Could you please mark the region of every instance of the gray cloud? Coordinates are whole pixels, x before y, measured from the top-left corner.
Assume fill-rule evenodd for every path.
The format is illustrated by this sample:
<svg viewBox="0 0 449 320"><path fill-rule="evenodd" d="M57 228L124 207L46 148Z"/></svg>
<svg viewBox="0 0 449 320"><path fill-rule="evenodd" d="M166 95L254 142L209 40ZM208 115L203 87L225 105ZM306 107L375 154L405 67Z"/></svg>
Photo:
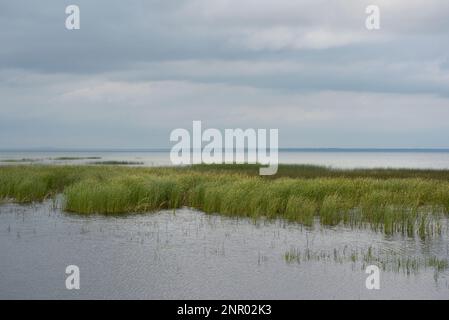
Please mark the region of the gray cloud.
<svg viewBox="0 0 449 320"><path fill-rule="evenodd" d="M213 127L279 127L282 131L280 145L287 146L449 146L444 138L449 134L449 126L444 121L449 114L449 2L441 0L426 1L376 0L381 9L381 31L369 32L364 26L366 1L213 0L151 1L76 1L81 10L81 30L66 31L64 8L73 1L32 2L20 0L0 3L0 147L44 146L130 146L135 147L168 146L168 132L179 126L189 126L192 120L203 120Z"/></svg>

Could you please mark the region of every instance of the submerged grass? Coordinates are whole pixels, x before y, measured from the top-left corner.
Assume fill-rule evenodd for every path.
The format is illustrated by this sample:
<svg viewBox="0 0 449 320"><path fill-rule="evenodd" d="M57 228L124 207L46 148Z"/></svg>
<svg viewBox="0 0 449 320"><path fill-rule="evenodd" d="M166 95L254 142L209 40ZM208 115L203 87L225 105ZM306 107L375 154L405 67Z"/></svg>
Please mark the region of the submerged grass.
<svg viewBox="0 0 449 320"><path fill-rule="evenodd" d="M315 261L339 263L351 263L358 264L362 270L365 270L367 265L376 264L382 271L387 271L401 273L408 275L416 274L423 269L433 269L436 277L440 273L447 271L449 268L449 262L447 258L430 255L417 256L405 254L403 252L387 251L377 249L372 247L364 248L345 248L335 248L331 250L314 250L310 248L298 249L300 248L291 248L285 252L283 257L285 262L289 264L299 264L311 261Z"/></svg>
<svg viewBox="0 0 449 320"><path fill-rule="evenodd" d="M311 226L317 218L321 224L331 226L342 224L354 227L369 227L387 234L400 233L411 236L417 235L424 238L441 233L441 217L449 212L449 180L428 177L429 172L398 171L390 170L388 179L383 172L365 170L361 176L352 176L354 171L340 171L338 176L322 176L322 167L309 167L310 171L318 175L313 179L310 172L303 179L298 172L305 175L306 169L302 166L293 177L268 178L249 174L239 167L234 170L210 166L200 166L177 168L140 168L113 166L58 166L28 165L0 167L0 198L24 202L39 201L60 193L65 194L65 210L82 213L112 213L141 212L185 206L196 208L208 213L218 213L235 216L281 218Z"/></svg>

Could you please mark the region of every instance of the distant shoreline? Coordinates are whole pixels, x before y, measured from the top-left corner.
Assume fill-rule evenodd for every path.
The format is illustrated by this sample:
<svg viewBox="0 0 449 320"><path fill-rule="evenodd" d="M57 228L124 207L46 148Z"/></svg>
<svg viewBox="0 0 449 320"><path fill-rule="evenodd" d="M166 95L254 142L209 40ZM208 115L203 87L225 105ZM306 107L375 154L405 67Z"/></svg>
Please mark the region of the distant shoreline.
<svg viewBox="0 0 449 320"><path fill-rule="evenodd" d="M278 152L341 152L356 153L360 152L371 153L375 153L379 152L384 153L439 153L449 153L449 148L279 148ZM170 152L171 148L29 148L17 149L9 148L1 149L0 147L0 153L42 152L46 153L73 152L77 152L92 153L99 152L130 153L128 152L136 153L140 152L145 153L157 153Z"/></svg>

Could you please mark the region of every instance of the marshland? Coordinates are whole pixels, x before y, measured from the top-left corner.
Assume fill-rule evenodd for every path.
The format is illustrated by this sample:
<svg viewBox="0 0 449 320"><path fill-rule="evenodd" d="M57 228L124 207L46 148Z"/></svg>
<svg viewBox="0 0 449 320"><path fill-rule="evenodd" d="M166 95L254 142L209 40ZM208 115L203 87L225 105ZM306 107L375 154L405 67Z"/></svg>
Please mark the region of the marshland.
<svg viewBox="0 0 449 320"><path fill-rule="evenodd" d="M22 263L29 265L38 260L48 283L44 284L36 277L18 290L17 295L29 292L31 297L52 297L53 287L57 282L49 271L57 267L49 264L73 263L73 258L91 272L89 281L101 281L95 278L103 274L110 284L101 284L81 293L79 297L111 297L111 289L116 297L180 298L184 297L253 298L257 289L260 298L305 298L318 297L379 298L403 296L445 298L449 292L449 169L431 169L371 168L348 169L313 165L281 164L275 176L258 176L258 165L199 165L180 167L147 167L139 157L123 160L95 156L78 157L64 156L63 162L47 164L36 161L30 164L10 163L0 166L0 233L2 251L11 258L0 263L1 270L9 276L0 281L8 287L10 281L18 281L15 265ZM375 264L382 268L383 295L363 291L365 266ZM48 289L30 291L30 284ZM330 283L343 291L324 289ZM14 292L1 292L4 297L15 297ZM110 265L111 271L103 273L104 265ZM221 291L213 287L227 282ZM342 275L345 280L344 288L338 282ZM51 248L45 254L38 246ZM57 291L58 296L67 296L67 292ZM268 282L272 291L260 285ZM84 164L77 162L82 157Z"/></svg>
<svg viewBox="0 0 449 320"><path fill-rule="evenodd" d="M185 207L195 208L204 212L252 218L284 219L310 227L317 218L323 226L333 226L341 224L352 227L367 227L389 234L400 233L412 236L416 234L424 238L442 233L443 222L449 211L449 172L445 170L419 170L401 169L353 170L333 169L307 165L281 165L276 178L258 176L258 167L254 165L197 165L183 168L142 168L94 166L8 166L0 169L0 197L21 203L46 200L62 193L64 200L63 210L71 212L89 214L116 214L138 212L147 212Z"/></svg>

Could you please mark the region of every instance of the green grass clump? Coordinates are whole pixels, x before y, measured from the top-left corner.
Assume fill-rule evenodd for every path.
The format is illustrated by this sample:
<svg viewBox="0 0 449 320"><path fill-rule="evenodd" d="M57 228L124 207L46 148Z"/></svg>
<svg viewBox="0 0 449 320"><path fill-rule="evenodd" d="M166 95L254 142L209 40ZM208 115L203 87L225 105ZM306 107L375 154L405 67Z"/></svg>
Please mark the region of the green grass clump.
<svg viewBox="0 0 449 320"><path fill-rule="evenodd" d="M122 178L115 178L102 182L92 179L81 181L67 188L64 192L67 210L80 213L97 213L97 212L109 214L113 213L134 212L144 212L170 208L178 208L181 204L182 192L174 179L168 179L157 177L153 177L150 179L143 179L137 176Z"/></svg>
<svg viewBox="0 0 449 320"><path fill-rule="evenodd" d="M345 210L349 210L344 205L345 201L342 197L337 194L331 194L326 196L323 200L320 210L320 222L324 225L338 225L343 219L347 215Z"/></svg>
<svg viewBox="0 0 449 320"><path fill-rule="evenodd" d="M398 233L425 238L441 232L440 218L449 212L449 181L419 177L389 178L377 177L377 171L370 173L373 177L322 177L322 167L308 169L318 177L299 178L291 177L268 178L249 174L239 167L231 166L234 170L218 165L215 169L210 166L203 167L155 168L111 166L63 166L25 165L0 167L0 199L14 199L19 202L39 201L63 193L65 197L65 210L82 213L118 213L151 211L188 206L210 213L256 218L280 218L311 226L317 218L321 224L332 226L342 224L353 227L368 226L375 230L390 234ZM390 172L392 176L402 174Z"/></svg>
<svg viewBox="0 0 449 320"><path fill-rule="evenodd" d="M291 195L288 200L287 203L284 217L291 221L296 221L300 223L308 226L312 226L314 221L314 217L316 213L317 209L316 203L312 200L299 196L295 195Z"/></svg>

